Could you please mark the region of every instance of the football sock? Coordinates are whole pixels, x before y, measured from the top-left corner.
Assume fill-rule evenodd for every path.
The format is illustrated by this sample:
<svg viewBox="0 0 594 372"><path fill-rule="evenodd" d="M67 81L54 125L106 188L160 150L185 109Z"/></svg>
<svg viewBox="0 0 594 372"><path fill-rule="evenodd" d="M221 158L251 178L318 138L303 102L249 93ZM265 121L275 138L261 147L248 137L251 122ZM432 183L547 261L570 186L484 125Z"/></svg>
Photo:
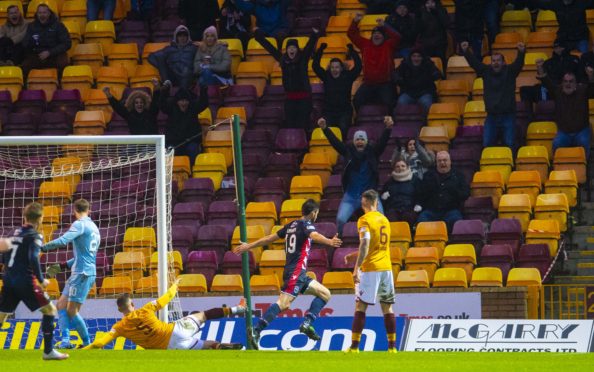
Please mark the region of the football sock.
<svg viewBox="0 0 594 372"><path fill-rule="evenodd" d="M322 309L327 303L327 302L322 299L318 297L315 297L312 302L308 311L305 317L311 321L312 322L316 320L319 315L319 314Z"/></svg>
<svg viewBox="0 0 594 372"><path fill-rule="evenodd" d="M280 308L277 303L273 303L268 309L256 327L256 330L260 331L267 327L269 323L273 321L281 311Z"/></svg>
<svg viewBox="0 0 594 372"><path fill-rule="evenodd" d="M358 349L361 337L362 332L365 324L366 317L366 313L361 311L356 311L354 315L352 326L352 340L351 349Z"/></svg>
<svg viewBox="0 0 594 372"><path fill-rule="evenodd" d="M384 314L384 324L386 329L388 342L388 348L396 348L396 327L395 316L392 312L391 314Z"/></svg>
<svg viewBox="0 0 594 372"><path fill-rule="evenodd" d="M71 322L66 309L63 309L58 311L58 323L60 330L60 332L62 343L70 343L70 322Z"/></svg>
<svg viewBox="0 0 594 372"><path fill-rule="evenodd" d="M87 345L90 343L90 339L87 327L85 322L80 314L76 314L71 320L77 331L83 343L83 345Z"/></svg>
<svg viewBox="0 0 594 372"><path fill-rule="evenodd" d="M207 321L208 320L222 318L229 315L228 312L231 311L227 308L226 307L222 308L214 308L204 311L205 316Z"/></svg>
<svg viewBox="0 0 594 372"><path fill-rule="evenodd" d="M41 327L42 329L44 344L44 353L49 354L53 349L53 343L54 321L55 316L51 315L43 315Z"/></svg>

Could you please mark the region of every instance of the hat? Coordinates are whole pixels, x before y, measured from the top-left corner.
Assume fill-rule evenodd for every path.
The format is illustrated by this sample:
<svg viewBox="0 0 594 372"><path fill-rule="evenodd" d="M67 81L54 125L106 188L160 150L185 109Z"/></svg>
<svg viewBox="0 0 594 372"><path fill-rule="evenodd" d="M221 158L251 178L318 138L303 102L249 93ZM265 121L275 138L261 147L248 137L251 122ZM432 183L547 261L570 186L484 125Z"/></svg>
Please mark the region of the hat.
<svg viewBox="0 0 594 372"><path fill-rule="evenodd" d="M288 39L286 44L286 48L293 46L299 49L298 41L295 39Z"/></svg>
<svg viewBox="0 0 594 372"><path fill-rule="evenodd" d="M376 32L377 32L381 33L385 38L385 31L383 27L377 26L373 28L372 33L372 34Z"/></svg>
<svg viewBox="0 0 594 372"><path fill-rule="evenodd" d="M176 102L182 100L187 99L185 100L190 100L192 99L192 95L190 91L182 88L183 89L179 89L175 95L175 100Z"/></svg>
<svg viewBox="0 0 594 372"><path fill-rule="evenodd" d="M400 6L407 6L405 7L409 8L409 2L406 0L397 0L395 4L395 8L399 7Z"/></svg>
<svg viewBox="0 0 594 372"><path fill-rule="evenodd" d="M357 130L359 131L356 131L353 137L353 141L355 141L361 139L365 141L366 143L368 140L367 134L366 132L362 130Z"/></svg>

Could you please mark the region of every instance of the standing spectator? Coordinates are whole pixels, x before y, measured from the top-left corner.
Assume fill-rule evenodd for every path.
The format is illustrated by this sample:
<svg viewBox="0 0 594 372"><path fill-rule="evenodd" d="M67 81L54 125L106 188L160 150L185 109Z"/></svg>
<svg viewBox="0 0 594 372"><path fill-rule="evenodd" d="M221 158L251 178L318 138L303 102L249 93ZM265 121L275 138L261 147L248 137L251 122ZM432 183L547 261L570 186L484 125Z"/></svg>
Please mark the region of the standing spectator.
<svg viewBox="0 0 594 372"><path fill-rule="evenodd" d="M449 25L449 18L446 10L442 5L440 0L426 0L418 15L419 19L419 36L418 41L425 54L434 57L440 57L445 67L446 59L446 53L448 45L447 29Z"/></svg>
<svg viewBox="0 0 594 372"><path fill-rule="evenodd" d="M385 22L381 19L377 20L378 26L373 29L371 39L363 38L360 34L358 25L362 18L362 14L357 14L354 18L347 33L354 45L358 47L361 51L363 59L363 83L356 92L353 102L357 112L361 106L370 103L379 103L391 107L394 102L394 88L391 79L391 75L394 70L393 55L400 42L400 35L389 27L385 27Z"/></svg>
<svg viewBox="0 0 594 372"><path fill-rule="evenodd" d="M0 27L0 65L18 65L22 63L23 57L23 48L22 43L27 31L28 23L23 17L17 5L10 5L7 9L7 19L5 24Z"/></svg>
<svg viewBox="0 0 594 372"><path fill-rule="evenodd" d="M309 128L312 105L311 88L308 75L308 66L309 60L315 48L320 31L314 28L312 33L304 49L301 51L296 39L289 39L286 44L286 51L284 54L267 40L264 33L257 29L255 35L256 39L275 59L280 65L282 72L282 81L286 96L284 108L285 108L285 126L296 128Z"/></svg>
<svg viewBox="0 0 594 372"><path fill-rule="evenodd" d="M427 150L418 140L411 138L406 143L406 147L401 149L395 149L391 160L392 166L399 159L404 160L410 168L413 174L417 177L422 180L426 172L435 165L435 155L432 150Z"/></svg>
<svg viewBox="0 0 594 372"><path fill-rule="evenodd" d="M216 25L216 20L219 15L219 8L217 0L202 0L198 1L194 0L179 0L178 12L180 17L187 26L190 32L190 38L197 41L201 39L206 28Z"/></svg>
<svg viewBox="0 0 594 372"><path fill-rule="evenodd" d="M214 26L210 26L205 31L194 59L194 72L199 78L199 85L228 85L232 83L231 68L231 56L225 43L218 42L217 30Z"/></svg>
<svg viewBox="0 0 594 372"><path fill-rule="evenodd" d="M134 20L141 20L148 21L151 17L155 11L155 0L131 0L131 9L128 14L127 19Z"/></svg>
<svg viewBox="0 0 594 372"><path fill-rule="evenodd" d="M468 63L476 72L478 76L483 78L484 90L484 99L487 113L487 117L484 125L483 144L484 147L494 146L497 144L498 132L503 132L503 144L514 151L515 145L515 114L516 106L515 97L516 79L521 71L524 64L525 50L525 46L522 42L517 45L518 53L515 61L510 65L506 65L503 54L495 53L491 55L491 64L487 65L477 60L476 55L470 52L468 42L462 42L461 48Z"/></svg>
<svg viewBox="0 0 594 372"><path fill-rule="evenodd" d="M287 35L289 28L287 17L287 11L290 4L290 0L235 0L235 4L240 11L254 15L256 19L256 26L263 32L265 36L273 37L280 41Z"/></svg>
<svg viewBox="0 0 594 372"><path fill-rule="evenodd" d="M582 53L586 53L588 49L589 32L586 20L586 9L592 6L591 0L532 0L533 4L542 9L551 10L555 12L559 27L557 33L557 38L566 45L569 51L576 49Z"/></svg>
<svg viewBox="0 0 594 372"><path fill-rule="evenodd" d="M485 0L484 11L484 18L486 26L488 39L490 45L492 45L495 40L496 35L500 32L499 21L500 23L499 17L502 3L501 0Z"/></svg>
<svg viewBox="0 0 594 372"><path fill-rule="evenodd" d="M208 86L201 86L199 99L196 99L189 90L182 88L178 90L172 101L169 97L169 93L171 86L171 82L165 81L160 97L160 110L168 115L168 119L165 135L167 147L175 147L175 155L185 155L190 157L190 164L194 164L194 160L200 151L200 146L202 138L202 131L198 119L198 114L208 107Z"/></svg>
<svg viewBox="0 0 594 372"><path fill-rule="evenodd" d="M482 58L482 43L484 31L485 0L455 0L455 33L457 42L460 43L466 40L470 45L475 55L478 59Z"/></svg>
<svg viewBox="0 0 594 372"><path fill-rule="evenodd" d="M428 171L420 184L418 196L422 210L418 218L417 222L433 221L438 221L442 220L446 222L449 231L451 231L455 222L463 218L461 208L464 202L470 195L470 188L463 175L451 166L450 154L446 151L441 151L436 154L436 168Z"/></svg>
<svg viewBox="0 0 594 372"><path fill-rule="evenodd" d="M192 85L194 81L193 64L197 48L192 42L188 28L180 24L175 30L172 41L169 46L150 54L148 58L149 63L156 67L159 71L162 82L168 80L174 85L185 89L189 89Z"/></svg>
<svg viewBox="0 0 594 372"><path fill-rule="evenodd" d="M418 35L418 23L414 14L410 13L410 6L408 0L397 0L394 11L386 18L385 22L388 24L401 35L399 50L397 56L400 57L405 58L409 56L411 49L416 43Z"/></svg>
<svg viewBox="0 0 594 372"><path fill-rule="evenodd" d="M390 14L394 9L394 0L359 0L359 2L367 6L366 13L367 15L375 14L379 15L386 14Z"/></svg>
<svg viewBox="0 0 594 372"><path fill-rule="evenodd" d="M386 116L384 119L385 128L382 135L377 144L372 145L368 143L367 132L360 130L354 133L353 143L346 145L338 139L328 127L325 118L318 119L318 124L334 149L345 158L345 166L342 177L342 182L344 193L337 214L337 229L339 237L342 236L343 228L354 212L361 207L361 196L364 191L370 189L376 189L378 184L379 178L378 168L379 158L385 149L390 135L391 129L394 123L390 116ZM383 214L383 209L380 202L378 208Z"/></svg>
<svg viewBox="0 0 594 372"><path fill-rule="evenodd" d="M442 74L431 59L423 55L420 50L414 49L409 57L405 58L395 71L395 82L400 86L400 95L397 102L398 105L402 105L418 103L422 105L427 113L431 107L432 103L436 101L437 95L435 81L442 78Z"/></svg>
<svg viewBox="0 0 594 372"><path fill-rule="evenodd" d="M23 48L25 52L25 58L22 64L23 76L27 76L31 69L57 68L60 77L63 70L69 63L67 52L71 47L71 41L68 30L58 19L48 5L44 4L40 4L37 8L34 21L27 26L27 31L22 42Z"/></svg>
<svg viewBox="0 0 594 372"><path fill-rule="evenodd" d="M251 25L251 16L240 10L236 5L236 0L225 0L221 8L220 15L220 31L222 38L237 38L241 40L244 50L246 50L249 42Z"/></svg>
<svg viewBox="0 0 594 372"><path fill-rule="evenodd" d="M103 91L108 99L111 106L114 110L119 115L127 122L131 135L154 135L158 134L158 126L156 121L159 109L160 91L159 81L154 78L152 82L154 87L152 96L141 90L135 90L128 96L124 104L116 99L111 93L109 87L105 87Z"/></svg>
<svg viewBox="0 0 594 372"><path fill-rule="evenodd" d="M352 85L359 75L362 68L362 63L358 54L354 49L352 44L348 44L348 56L353 60L354 64L352 69L348 70L341 60L337 58L331 58L328 69L324 70L320 64L323 53L328 44L322 43L317 51L314 55L312 67L316 74L324 84L324 103L323 116L331 126L336 125L341 129L342 137L346 138L349 128L352 123L352 111L351 97Z"/></svg>
<svg viewBox="0 0 594 372"><path fill-rule="evenodd" d="M594 67L587 66L585 72L588 78L588 84L579 84L574 73L568 72L564 75L560 84L555 84L545 71L543 59L536 60L537 68L537 76L555 101L555 121L557 125L557 134L553 141L553 151L560 147L569 147L580 146L584 147L588 159L589 158L591 135L589 120L588 96L594 92Z"/></svg>
<svg viewBox="0 0 594 372"><path fill-rule="evenodd" d="M103 20L112 20L116 5L116 0L87 0L87 21L94 21L99 19L100 10L103 10Z"/></svg>
<svg viewBox="0 0 594 372"><path fill-rule="evenodd" d="M420 206L416 205L416 195L417 191L420 186L420 180L413 172L405 160L399 157L393 164L391 176L384 186L381 193L381 198L386 215L390 221L406 221L411 228L415 223L417 219L417 214L420 210Z"/></svg>

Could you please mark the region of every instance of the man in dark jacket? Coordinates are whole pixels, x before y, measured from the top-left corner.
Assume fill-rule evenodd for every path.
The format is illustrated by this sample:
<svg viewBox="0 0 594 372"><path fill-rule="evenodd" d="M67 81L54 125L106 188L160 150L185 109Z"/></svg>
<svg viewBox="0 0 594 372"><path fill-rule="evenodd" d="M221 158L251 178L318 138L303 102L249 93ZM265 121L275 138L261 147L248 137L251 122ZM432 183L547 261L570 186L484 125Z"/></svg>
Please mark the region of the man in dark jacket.
<svg viewBox="0 0 594 372"><path fill-rule="evenodd" d="M286 36L289 28L287 17L287 11L291 1L289 0L235 0L235 4L240 11L254 15L256 19L256 26L267 36L273 37L280 41Z"/></svg>
<svg viewBox="0 0 594 372"><path fill-rule="evenodd" d="M395 71L395 81L400 87L400 95L396 104L411 104L418 103L422 105L427 113L436 98L436 90L435 81L442 78L442 74L431 59L425 56L418 50L414 49L409 58L406 58Z"/></svg>
<svg viewBox="0 0 594 372"><path fill-rule="evenodd" d="M395 5L395 9L391 13L386 19L385 22L401 35L401 39L398 52L396 56L404 58L408 57L417 40L418 34L418 21L414 14L410 13L410 3L406 0L398 0Z"/></svg>
<svg viewBox="0 0 594 372"><path fill-rule="evenodd" d="M445 221L450 232L456 221L463 219L461 208L464 202L470 195L470 188L463 175L451 166L450 154L446 151L441 151L436 154L436 168L431 170L426 173L422 181L419 189L417 198L423 210L419 216L417 222L436 221Z"/></svg>
<svg viewBox="0 0 594 372"><path fill-rule="evenodd" d="M482 43L484 31L484 18L485 0L455 0L455 33L457 42L467 41L470 45L477 58L482 58Z"/></svg>
<svg viewBox="0 0 594 372"><path fill-rule="evenodd" d="M338 139L329 128L324 118L318 119L318 125L323 131L332 146L338 153L344 157L346 163L342 177L342 182L344 194L337 213L337 227L338 235L341 237L344 225L350 218L355 211L361 207L361 196L363 192L369 189L376 189L378 184L379 178L378 168L379 158L383 152L387 144L393 124L393 120L389 115L384 118L385 129L377 144L373 145L369 144L366 132L362 130L355 132L352 144L346 145ZM378 210L383 213L382 203L378 203Z"/></svg>
<svg viewBox="0 0 594 372"><path fill-rule="evenodd" d="M166 81L163 86L163 90L160 97L160 110L168 115L168 119L165 136L167 147L175 147L175 155L185 155L190 157L190 164L194 164L194 160L199 153L202 140L202 131L198 119L198 115L208 107L208 86L202 86L200 90L200 96L197 100L190 91L182 88L174 95L173 100L169 99L169 93L171 86L170 82Z"/></svg>
<svg viewBox="0 0 594 372"><path fill-rule="evenodd" d="M484 64L477 59L474 54L470 52L468 42L462 42L461 48L468 63L476 72L478 76L483 78L484 90L484 99L487 113L487 117L484 125L483 144L484 147L494 146L497 144L498 132L503 132L503 144L514 151L515 145L515 114L516 106L515 97L516 79L521 71L524 64L525 50L525 46L522 42L517 45L518 53L515 61L511 65L506 65L503 55L496 53L491 56L491 65Z"/></svg>
<svg viewBox="0 0 594 372"><path fill-rule="evenodd" d="M178 13L180 18L184 20L190 32L191 39L196 41L201 40L205 29L210 26L216 26L216 20L219 15L219 6L217 0L203 0L199 1L193 0L179 0Z"/></svg>
<svg viewBox="0 0 594 372"><path fill-rule="evenodd" d="M58 19L49 7L45 4L40 4L37 9L34 21L28 25L26 34L23 40L23 47L26 55L22 65L23 74L26 78L30 70L35 69L57 68L60 76L63 70L69 63L67 52L71 47L71 40L67 29Z"/></svg>
<svg viewBox="0 0 594 372"><path fill-rule="evenodd" d="M446 53L448 45L447 31L449 24L449 18L446 10L442 5L440 0L426 0L418 15L419 21L419 36L418 41L424 52L428 56L441 58L444 67L446 63Z"/></svg>
<svg viewBox="0 0 594 372"><path fill-rule="evenodd" d="M188 28L180 24L175 30L172 41L170 45L156 52L152 53L148 56L149 63L156 67L159 71L162 81L170 81L174 86L178 86L185 89L189 89L192 85L194 81L193 61L198 48L192 42Z"/></svg>
<svg viewBox="0 0 594 372"><path fill-rule="evenodd" d="M557 38L565 44L569 51L576 49L583 53L588 52L588 44L589 32L586 20L586 9L592 5L592 0L531 0L532 4L542 9L551 10L555 12L559 26L557 33Z"/></svg>

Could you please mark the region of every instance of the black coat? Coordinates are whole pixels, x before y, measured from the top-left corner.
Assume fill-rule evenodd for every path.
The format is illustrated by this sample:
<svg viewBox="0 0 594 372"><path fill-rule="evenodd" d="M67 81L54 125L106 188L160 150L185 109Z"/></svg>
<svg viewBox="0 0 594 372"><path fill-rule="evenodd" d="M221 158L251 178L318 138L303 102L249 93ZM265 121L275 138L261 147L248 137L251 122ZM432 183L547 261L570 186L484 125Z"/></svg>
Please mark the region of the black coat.
<svg viewBox="0 0 594 372"><path fill-rule="evenodd" d="M483 35L484 31L484 13L485 5L484 0L455 0L455 30L458 39L462 39L468 35L477 36Z"/></svg>
<svg viewBox="0 0 594 372"><path fill-rule="evenodd" d="M165 134L167 146L175 146L180 144L191 137L195 137L194 142L201 143L201 136L202 130L198 118L198 114L208 107L208 99L207 86L202 86L199 99L192 99L187 112L182 112L175 101L175 97L170 98L166 87L160 96L160 110L168 115L167 125Z"/></svg>
<svg viewBox="0 0 594 372"><path fill-rule="evenodd" d="M109 98L109 102L116 113L126 120L131 134L136 135L154 135L158 134L158 127L156 119L158 114L159 108L160 91L155 88L151 102L150 107L145 109L140 115L136 110L128 111L124 104L113 97L113 96Z"/></svg>
<svg viewBox="0 0 594 372"><path fill-rule="evenodd" d="M441 78L441 73L430 58L424 56L422 63L418 66L413 65L409 56L400 65L395 71L395 81L400 87L401 93L405 93L414 98L418 98L425 94L432 94L435 98L436 94L436 90L435 81Z"/></svg>
<svg viewBox="0 0 594 372"><path fill-rule="evenodd" d="M418 40L426 54L430 54L431 55L439 51L446 49L448 44L447 35L447 30L449 23L449 18L446 10L438 1L436 4L436 8L430 12L423 8L418 17L419 31L419 35Z"/></svg>
<svg viewBox="0 0 594 372"><path fill-rule="evenodd" d="M543 9L551 10L555 12L559 26L557 33L557 38L564 42L571 41L588 40L589 34L586 18L586 9L592 5L592 0L574 0L566 6L562 0L531 0L535 5Z"/></svg>
<svg viewBox="0 0 594 372"><path fill-rule="evenodd" d="M578 80L583 80L584 75L583 71L580 67L580 61L578 57L569 53L569 51L565 51L560 55L553 53L551 58L547 59L544 63L543 67L548 76L552 79L555 84L560 84L564 74L568 72L573 72L577 76Z"/></svg>
<svg viewBox="0 0 594 372"><path fill-rule="evenodd" d="M399 212L412 210L416 203L417 197L417 191L420 186L420 182L419 178L413 175L412 179L408 181L396 181L392 176L383 188L381 194L388 191L390 195L387 200L381 200L385 211L389 211L394 210Z"/></svg>
<svg viewBox="0 0 594 372"><path fill-rule="evenodd" d="M396 13L393 13L386 18L386 22L401 35L400 48L410 48L415 45L418 34L418 23L416 17L412 13L408 13L407 16L403 17Z"/></svg>
<svg viewBox="0 0 594 372"><path fill-rule="evenodd" d="M27 31L22 43L24 49L27 54L37 54L43 51L49 51L51 57L53 57L67 52L72 46L69 33L65 26L58 20L56 16L52 13L47 24L41 24L37 18L27 26Z"/></svg>
<svg viewBox="0 0 594 372"><path fill-rule="evenodd" d="M420 203L424 210L441 211L446 211L454 209L460 209L465 201L470 195L470 189L469 185L464 178L463 174L452 168L450 172L443 178L434 168L425 174L418 190L417 196Z"/></svg>

